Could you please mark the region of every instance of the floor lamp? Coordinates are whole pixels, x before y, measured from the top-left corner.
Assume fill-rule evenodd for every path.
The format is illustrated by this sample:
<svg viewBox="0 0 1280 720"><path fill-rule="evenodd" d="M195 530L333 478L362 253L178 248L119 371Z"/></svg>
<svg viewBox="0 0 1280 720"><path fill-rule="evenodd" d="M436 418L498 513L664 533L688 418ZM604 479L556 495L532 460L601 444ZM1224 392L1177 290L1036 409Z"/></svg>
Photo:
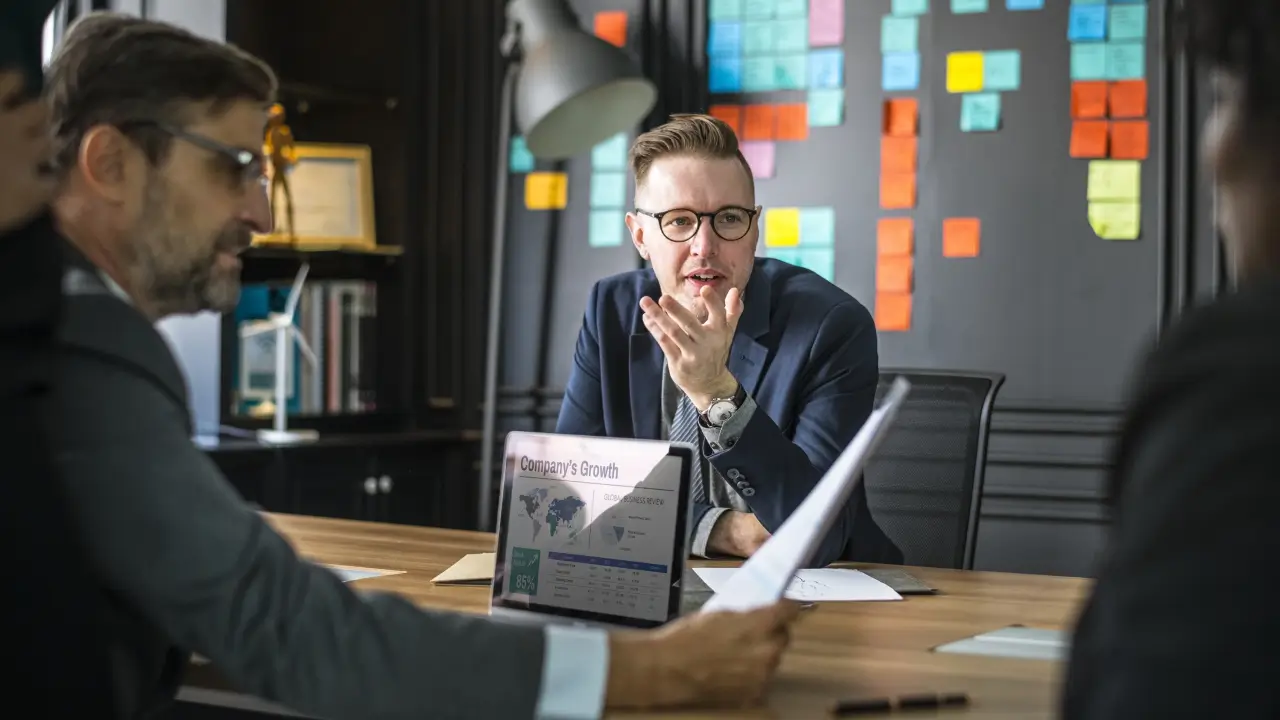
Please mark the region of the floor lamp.
<svg viewBox="0 0 1280 720"><path fill-rule="evenodd" d="M508 158L513 116L531 154L540 159L565 159L584 152L613 135L634 128L651 110L657 99L657 87L642 75L624 51L583 30L579 20L565 0L511 0L506 7L507 29L500 47L506 66L501 90L491 267L491 286L487 335L478 528L490 529L496 430L497 393L507 207Z"/></svg>

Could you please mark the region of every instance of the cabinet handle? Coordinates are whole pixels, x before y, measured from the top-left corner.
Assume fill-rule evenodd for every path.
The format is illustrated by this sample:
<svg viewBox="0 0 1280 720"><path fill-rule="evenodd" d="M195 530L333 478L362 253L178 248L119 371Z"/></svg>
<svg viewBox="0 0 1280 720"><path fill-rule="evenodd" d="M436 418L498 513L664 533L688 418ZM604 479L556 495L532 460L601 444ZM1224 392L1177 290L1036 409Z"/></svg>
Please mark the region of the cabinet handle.
<svg viewBox="0 0 1280 720"><path fill-rule="evenodd" d="M379 486L382 493L386 494L390 493L393 487L393 482L391 477L387 475L384 475L379 478Z"/></svg>
<svg viewBox="0 0 1280 720"><path fill-rule="evenodd" d="M378 483L376 479L372 477L367 477L364 482L364 491L369 495L375 495L378 491Z"/></svg>

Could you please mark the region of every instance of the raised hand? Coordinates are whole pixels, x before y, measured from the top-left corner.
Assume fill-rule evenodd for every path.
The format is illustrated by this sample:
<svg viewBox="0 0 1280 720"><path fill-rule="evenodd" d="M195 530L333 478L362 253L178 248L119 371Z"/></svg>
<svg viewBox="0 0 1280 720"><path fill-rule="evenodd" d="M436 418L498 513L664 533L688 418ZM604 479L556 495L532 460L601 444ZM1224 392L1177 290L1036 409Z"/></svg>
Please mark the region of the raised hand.
<svg viewBox="0 0 1280 720"><path fill-rule="evenodd" d="M703 287L699 299L706 311L706 318L701 320L675 298L665 294L656 302L648 297L642 298L640 303L643 314L643 322L664 353L672 379L702 412L715 399L731 396L737 388L737 382L727 368L727 360L743 307L740 290L731 287L722 304L710 287Z"/></svg>

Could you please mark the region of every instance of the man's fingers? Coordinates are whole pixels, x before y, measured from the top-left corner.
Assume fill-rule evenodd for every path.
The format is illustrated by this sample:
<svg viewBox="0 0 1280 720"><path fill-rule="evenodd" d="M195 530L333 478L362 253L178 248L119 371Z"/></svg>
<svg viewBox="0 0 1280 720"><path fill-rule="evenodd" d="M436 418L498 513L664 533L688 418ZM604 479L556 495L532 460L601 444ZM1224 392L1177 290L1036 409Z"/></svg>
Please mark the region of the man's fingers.
<svg viewBox="0 0 1280 720"><path fill-rule="evenodd" d="M701 329L701 324L694 315L677 300L669 295L664 295L659 301L660 307L678 326L682 330L692 338L698 337Z"/></svg>
<svg viewBox="0 0 1280 720"><path fill-rule="evenodd" d="M650 323L646 321L646 327L661 349L670 360L680 357L681 352L679 346L663 331L655 327ZM648 320L647 314L644 319Z"/></svg>
<svg viewBox="0 0 1280 720"><path fill-rule="evenodd" d="M652 334L655 330L660 332L673 342L681 351L693 351L693 341L670 317L660 309L647 312L643 316L643 321Z"/></svg>
<svg viewBox="0 0 1280 720"><path fill-rule="evenodd" d="M735 327L743 311L743 304L740 290L735 287L729 290L726 294L724 306L724 317L726 324L730 327Z"/></svg>
<svg viewBox="0 0 1280 720"><path fill-rule="evenodd" d="M708 318L712 327L723 327L726 322L726 316L725 307L715 295L714 291L708 286L704 286L700 292L700 297L707 308L708 312Z"/></svg>

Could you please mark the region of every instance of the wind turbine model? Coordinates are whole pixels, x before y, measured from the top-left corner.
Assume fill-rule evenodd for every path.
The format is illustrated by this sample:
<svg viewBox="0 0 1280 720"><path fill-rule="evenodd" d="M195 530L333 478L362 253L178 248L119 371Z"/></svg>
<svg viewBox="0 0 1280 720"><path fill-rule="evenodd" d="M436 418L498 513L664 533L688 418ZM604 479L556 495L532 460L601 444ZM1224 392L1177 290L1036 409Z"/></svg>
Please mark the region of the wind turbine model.
<svg viewBox="0 0 1280 720"><path fill-rule="evenodd" d="M271 444L288 444L318 440L318 431L305 429L293 430L286 429L288 352L291 347L290 340L295 340L306 360L314 367L318 362L317 357L298 328L293 322L302 289L309 270L309 264L304 262L300 267L286 301L284 313L270 313L268 318L245 323L241 328L240 335L243 340L267 332L275 332L275 403L273 429L258 431L257 436L261 441Z"/></svg>

